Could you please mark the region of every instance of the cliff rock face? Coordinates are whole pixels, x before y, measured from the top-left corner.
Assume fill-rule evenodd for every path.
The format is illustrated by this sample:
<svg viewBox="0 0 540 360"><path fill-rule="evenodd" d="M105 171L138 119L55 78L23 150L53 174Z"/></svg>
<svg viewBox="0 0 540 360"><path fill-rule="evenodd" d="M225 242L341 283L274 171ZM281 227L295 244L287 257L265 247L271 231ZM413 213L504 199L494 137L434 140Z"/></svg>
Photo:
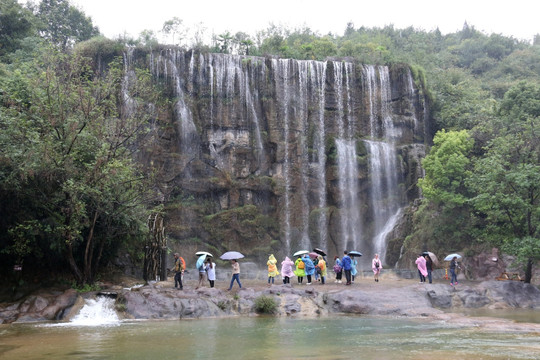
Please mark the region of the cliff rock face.
<svg viewBox="0 0 540 360"><path fill-rule="evenodd" d="M169 102L167 110L159 113L160 135L144 161L160 172L160 189L167 211L166 229L170 245L186 252L204 249L218 253L228 250L239 250L256 257L265 258L272 252L281 257L302 249L323 248L331 256L347 250L358 250L370 257L374 252L385 253L387 237L399 219L402 209L420 195L415 183L421 175L420 160L425 154L425 144L430 141L429 112L423 89L416 84L408 66L374 66L339 60L311 61L201 53L169 49L151 53L135 52L126 55L127 83L133 66L147 66Z"/></svg>

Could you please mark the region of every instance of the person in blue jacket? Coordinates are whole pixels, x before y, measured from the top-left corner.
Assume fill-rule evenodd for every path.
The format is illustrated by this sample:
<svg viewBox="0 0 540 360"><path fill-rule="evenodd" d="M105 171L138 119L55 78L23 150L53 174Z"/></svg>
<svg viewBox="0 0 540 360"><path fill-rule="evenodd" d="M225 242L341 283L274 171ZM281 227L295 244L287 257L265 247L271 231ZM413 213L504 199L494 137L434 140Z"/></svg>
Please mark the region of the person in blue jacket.
<svg viewBox="0 0 540 360"><path fill-rule="evenodd" d="M314 264L307 254L305 254L303 258L302 256L302 261L304 262L305 266L305 271L307 279L307 285L311 285L311 277L315 272L315 266Z"/></svg>
<svg viewBox="0 0 540 360"><path fill-rule="evenodd" d="M341 261L344 273L345 273L346 281L346 285L351 285L351 277L352 263L351 259L348 255L348 251L344 250L344 255Z"/></svg>

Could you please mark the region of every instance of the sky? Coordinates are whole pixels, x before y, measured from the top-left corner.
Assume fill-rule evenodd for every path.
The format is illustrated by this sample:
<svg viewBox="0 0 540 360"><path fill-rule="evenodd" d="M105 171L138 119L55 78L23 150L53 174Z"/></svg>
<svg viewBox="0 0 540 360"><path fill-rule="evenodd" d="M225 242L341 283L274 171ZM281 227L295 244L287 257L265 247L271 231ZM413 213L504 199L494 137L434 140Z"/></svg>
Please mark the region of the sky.
<svg viewBox="0 0 540 360"><path fill-rule="evenodd" d="M107 38L116 38L124 33L136 39L143 30L153 30L161 41L163 23L175 17L181 19L187 28L193 29L202 22L208 34L221 34L228 30L231 34L241 31L253 35L258 31L266 29L270 24L281 25L291 28L308 27L322 35L331 32L342 36L348 22L352 22L355 28L364 27L382 27L393 24L395 28L405 28L411 26L417 29L428 31L434 30L438 27L443 34L459 31L465 22L488 34L495 33L513 37L520 40L532 41L534 35L540 33L540 0L454 0L450 1L436 0L272 0L261 1L244 0L69 0L91 18L93 22Z"/></svg>

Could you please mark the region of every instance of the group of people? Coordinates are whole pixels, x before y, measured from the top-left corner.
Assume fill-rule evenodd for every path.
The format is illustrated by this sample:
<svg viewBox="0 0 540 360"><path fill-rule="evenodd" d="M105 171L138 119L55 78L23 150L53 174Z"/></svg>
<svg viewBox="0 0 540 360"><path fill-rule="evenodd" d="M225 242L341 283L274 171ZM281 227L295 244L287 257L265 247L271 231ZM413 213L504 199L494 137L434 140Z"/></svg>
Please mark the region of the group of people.
<svg viewBox="0 0 540 360"><path fill-rule="evenodd" d="M197 289L204 285L204 278L208 279L209 284L211 288L214 288L216 277L216 263L213 262L211 256L207 256L205 261L197 269L199 275ZM178 253L174 253L174 269L175 274L174 279L176 289L183 290L183 277L186 266L185 261ZM229 288L230 291L235 281L236 281L241 289L242 287L239 277L240 271L239 263L235 260L231 260L232 272L232 276Z"/></svg>
<svg viewBox="0 0 540 360"><path fill-rule="evenodd" d="M323 255L319 255L312 259L307 253L298 257L294 262L287 256L281 263L281 273L283 284L290 284L290 281L293 276L297 277L298 284L303 284L304 276L307 279L306 284L311 285L313 281L325 284L328 274L327 261ZM351 285L354 280L357 273L357 260L353 257L349 256L347 251L344 251L344 255L341 259L337 256L334 257L334 263L333 270L336 276L335 283L342 283L342 278L344 272L347 285ZM204 285L204 278L208 279L211 288L214 288L216 277L216 263L212 261L211 256L207 256L206 260L197 269L199 275L197 289ZM185 260L176 252L174 255L175 288L183 290L183 275L186 268ZM278 262L274 255L272 253L267 260L268 273L268 287L275 283L275 279L280 273L277 266ZM232 290L235 280L241 289L242 287L239 277L240 271L240 266L237 260L231 260L232 276L228 290ZM372 269L374 273L374 281L378 282L381 269L383 264L376 253L372 261Z"/></svg>
<svg viewBox="0 0 540 360"><path fill-rule="evenodd" d="M431 285L432 281L433 261L431 257L426 253L421 253L415 261L417 267L420 280L420 283L426 283L427 280ZM458 257L453 257L450 263L449 269L450 267L451 280L450 285L453 286L458 285L457 276L456 272L459 267L458 261Z"/></svg>
<svg viewBox="0 0 540 360"><path fill-rule="evenodd" d="M322 255L312 258L307 254L303 254L298 256L294 263L288 256L281 263L281 272L283 284L290 284L291 277L296 276L298 284L302 284L305 276L307 280L306 285L311 285L313 280L325 285L328 274L328 268L326 258ZM336 277L334 283L342 283L343 274L345 274L346 281L345 285L351 285L357 274L357 261L355 257L350 256L345 250L342 259L335 255L333 269ZM267 261L268 271L268 286L274 283L274 278L280 274L277 267L277 261L272 253ZM382 269L382 263L377 253L372 260L372 270L374 274L374 281L379 283L379 275Z"/></svg>

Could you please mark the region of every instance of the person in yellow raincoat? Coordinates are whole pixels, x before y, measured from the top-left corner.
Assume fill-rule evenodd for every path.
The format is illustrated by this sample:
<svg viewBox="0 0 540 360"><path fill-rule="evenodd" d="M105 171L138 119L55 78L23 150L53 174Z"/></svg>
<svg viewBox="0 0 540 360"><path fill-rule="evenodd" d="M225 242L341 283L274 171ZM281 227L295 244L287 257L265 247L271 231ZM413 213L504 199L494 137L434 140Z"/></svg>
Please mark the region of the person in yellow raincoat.
<svg viewBox="0 0 540 360"><path fill-rule="evenodd" d="M325 280L327 275L327 269L326 262L322 256L320 254L318 257L318 263L316 267L320 269L321 273L320 272L321 278L321 283L324 284L325 284Z"/></svg>
<svg viewBox="0 0 540 360"><path fill-rule="evenodd" d="M277 261L273 254L271 254L267 262L268 270L268 286L270 286L270 284L274 284L274 280L277 275L279 275L279 273L277 267Z"/></svg>
<svg viewBox="0 0 540 360"><path fill-rule="evenodd" d="M300 256L299 256L295 262L295 266L296 268L294 271L294 273L297 277L298 283L301 284L303 283L303 279L305 275L306 277L305 270L305 265Z"/></svg>

